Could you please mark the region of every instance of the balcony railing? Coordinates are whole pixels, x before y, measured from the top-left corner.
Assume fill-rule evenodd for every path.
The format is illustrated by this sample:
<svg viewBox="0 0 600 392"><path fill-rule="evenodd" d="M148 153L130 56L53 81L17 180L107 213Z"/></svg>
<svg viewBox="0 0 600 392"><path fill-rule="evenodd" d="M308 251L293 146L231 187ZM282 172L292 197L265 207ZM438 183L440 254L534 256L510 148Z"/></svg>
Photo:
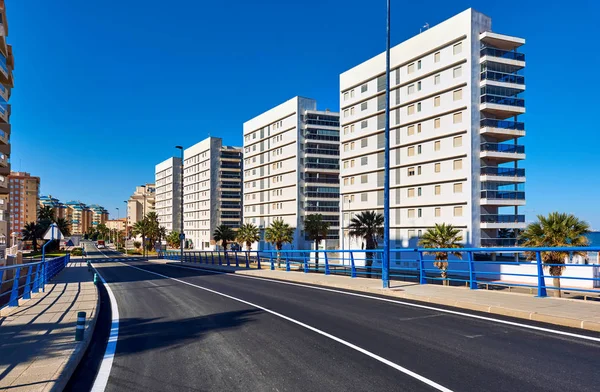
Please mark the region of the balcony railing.
<svg viewBox="0 0 600 392"><path fill-rule="evenodd" d="M492 166L488 167L481 167L481 175L505 176L508 177L525 177L525 169L520 168L514 169L516 168L495 167Z"/></svg>
<svg viewBox="0 0 600 392"><path fill-rule="evenodd" d="M481 222L484 223L525 223L525 215L510 215L488 214L481 214Z"/></svg>
<svg viewBox="0 0 600 392"><path fill-rule="evenodd" d="M481 192L481 199L492 199L513 200L525 200L525 191L503 191L485 190Z"/></svg>
<svg viewBox="0 0 600 392"><path fill-rule="evenodd" d="M524 131L526 125L522 122L518 122L506 120L488 119L482 119L480 123L481 127L499 128L503 129L514 130Z"/></svg>
<svg viewBox="0 0 600 392"><path fill-rule="evenodd" d="M321 135L313 134L308 134L304 136L306 137L304 138L312 140L331 141L340 141L340 137L338 136Z"/></svg>
<svg viewBox="0 0 600 392"><path fill-rule="evenodd" d="M502 58L512 60L525 61L525 55L522 53L493 48L491 47L485 47L481 49L481 57L485 56L489 56Z"/></svg>
<svg viewBox="0 0 600 392"><path fill-rule="evenodd" d="M490 95L486 94L481 96L481 103L490 103L495 104L512 106L519 107L525 107L525 103L524 99L520 98L503 96Z"/></svg>
<svg viewBox="0 0 600 392"><path fill-rule="evenodd" d="M339 156L339 150L337 149L321 149L307 148L306 150L305 148L305 153L310 154L317 154L326 155Z"/></svg>
<svg viewBox="0 0 600 392"><path fill-rule="evenodd" d="M335 193L315 192L305 192L305 196L307 197L314 198L331 198L335 199L339 198L339 193Z"/></svg>
<svg viewBox="0 0 600 392"><path fill-rule="evenodd" d="M305 206L305 211L314 212L339 212L339 207L318 206L307 206L306 208Z"/></svg>
<svg viewBox="0 0 600 392"><path fill-rule="evenodd" d="M333 184L338 184L340 183L339 178L316 178L309 177L305 178L305 183L314 183Z"/></svg>
<svg viewBox="0 0 600 392"><path fill-rule="evenodd" d="M525 84L525 80L524 76L507 73L496 72L492 71L485 71L481 73L481 80L489 80L507 83L510 83L523 85Z"/></svg>
<svg viewBox="0 0 600 392"><path fill-rule="evenodd" d="M481 143L481 151L486 151L506 153L512 153L525 154L525 147L522 145L507 144L497 143Z"/></svg>
<svg viewBox="0 0 600 392"><path fill-rule="evenodd" d="M318 169L335 170L339 170L339 164L335 164L317 163L307 163L306 162L305 167L309 169Z"/></svg>
<svg viewBox="0 0 600 392"><path fill-rule="evenodd" d="M517 239L513 238L484 238L486 239L481 239L481 246L484 247L502 247L506 246L511 247L516 246L517 243Z"/></svg>
<svg viewBox="0 0 600 392"><path fill-rule="evenodd" d="M7 61L6 57L2 54L0 52L0 67L7 75L9 72L6 62L8 62Z"/></svg>

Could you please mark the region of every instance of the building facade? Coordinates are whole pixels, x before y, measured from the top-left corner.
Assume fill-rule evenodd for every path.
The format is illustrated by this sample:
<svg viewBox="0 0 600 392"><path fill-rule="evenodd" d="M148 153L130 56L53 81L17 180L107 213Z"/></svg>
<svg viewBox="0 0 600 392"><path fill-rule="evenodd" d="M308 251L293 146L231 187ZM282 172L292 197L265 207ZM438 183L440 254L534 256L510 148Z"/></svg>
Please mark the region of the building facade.
<svg viewBox="0 0 600 392"><path fill-rule="evenodd" d="M8 25L4 0L0 0L0 246L4 246L10 234L11 227L9 227L10 208L9 197L10 191L8 177L10 173L10 156L11 148L10 144L11 128L10 120L11 106L8 102L10 98L13 85L13 76L14 62L12 50L12 46L7 43L6 39L8 35Z"/></svg>
<svg viewBox="0 0 600 392"><path fill-rule="evenodd" d="M156 186L155 199L155 203L156 211L160 225L166 228L167 232L180 231L181 213L181 158L171 157L155 166L155 182Z"/></svg>
<svg viewBox="0 0 600 392"><path fill-rule="evenodd" d="M130 197L127 202L127 224L130 228L137 222L142 220L145 215L150 212L155 212L155 183L137 186L134 193Z"/></svg>
<svg viewBox="0 0 600 392"><path fill-rule="evenodd" d="M492 33L490 17L469 9L392 48L390 58L390 220L392 247L413 246L424 231L438 223L450 223L461 230L466 243L476 246L514 245L514 239L501 238L500 230L524 228L524 217L518 209L525 204L524 186L525 174L519 163L525 158L524 148L518 141L525 134L524 125L518 117L526 111L523 96L525 85L522 73L525 66L524 55L517 50L525 43L524 39ZM340 74L341 140L341 160L342 164L341 207L344 228L355 213L367 210L383 212L385 100L385 52ZM345 246L355 248L361 245L351 241L343 229Z"/></svg>
<svg viewBox="0 0 600 392"><path fill-rule="evenodd" d="M53 197L50 195L44 195L40 197L39 203L40 207L49 207L53 209L55 219L66 218L66 206L62 203L58 199Z"/></svg>
<svg viewBox="0 0 600 392"><path fill-rule="evenodd" d="M128 218L122 218L118 219L112 219L106 220L105 224L108 229L111 230L115 230L115 229L120 232L124 232L127 219Z"/></svg>
<svg viewBox="0 0 600 392"><path fill-rule="evenodd" d="M40 178L33 176L25 172L12 172L8 177L10 194L10 233L19 233L19 236L26 223L37 222L40 196Z"/></svg>
<svg viewBox="0 0 600 392"><path fill-rule="evenodd" d="M242 194L241 190L242 174L242 148L236 147L224 146L221 138L210 137L184 150L184 230L187 246L194 249L215 249L216 244L213 238L213 233L217 226L224 224L236 230L241 225Z"/></svg>
<svg viewBox="0 0 600 392"><path fill-rule="evenodd" d="M90 231L93 225L92 223L93 219L93 211L86 205L79 201L70 201L65 203L65 217L71 228L71 235L83 235Z"/></svg>
<svg viewBox="0 0 600 392"><path fill-rule="evenodd" d="M317 104L315 100L301 97L295 97L244 123L243 131L244 135L244 222L257 225L261 232L261 240L258 245L258 249L270 249L271 245L264 241L264 230L276 219L282 219L291 226L296 228L293 243L287 246L294 249L311 249L314 243L304 234L303 223L306 215L320 213L330 224L330 231L326 241L322 242L323 247L334 249L338 247L339 229L339 114L327 111L317 111Z"/></svg>
<svg viewBox="0 0 600 392"><path fill-rule="evenodd" d="M87 207L92 211L92 227L96 227L101 224L105 224L109 217L109 214L107 210L103 207L96 204L92 204Z"/></svg>

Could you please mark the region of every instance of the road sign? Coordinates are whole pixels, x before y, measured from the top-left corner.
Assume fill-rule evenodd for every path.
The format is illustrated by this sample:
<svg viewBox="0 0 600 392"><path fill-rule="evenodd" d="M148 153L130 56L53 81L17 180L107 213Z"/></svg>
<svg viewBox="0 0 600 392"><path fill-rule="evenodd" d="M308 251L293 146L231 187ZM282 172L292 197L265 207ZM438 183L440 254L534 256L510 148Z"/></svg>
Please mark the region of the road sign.
<svg viewBox="0 0 600 392"><path fill-rule="evenodd" d="M179 235L179 239L180 241L185 239L185 235L186 234L182 233L180 234Z"/></svg>
<svg viewBox="0 0 600 392"><path fill-rule="evenodd" d="M58 228L59 227L55 224L57 223L52 223L49 227L45 234L44 233L43 239L48 240L59 240L63 238L63 235Z"/></svg>

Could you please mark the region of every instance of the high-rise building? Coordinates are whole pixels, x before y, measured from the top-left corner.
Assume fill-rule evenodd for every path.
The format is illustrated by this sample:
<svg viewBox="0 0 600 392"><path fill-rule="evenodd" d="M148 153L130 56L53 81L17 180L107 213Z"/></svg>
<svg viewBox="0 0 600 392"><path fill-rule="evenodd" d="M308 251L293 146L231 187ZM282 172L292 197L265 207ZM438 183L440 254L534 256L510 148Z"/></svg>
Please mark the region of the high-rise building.
<svg viewBox="0 0 600 392"><path fill-rule="evenodd" d="M128 218L120 218L118 219L106 220L105 224L108 229L113 230L115 229L120 232L124 232L127 219Z"/></svg>
<svg viewBox="0 0 600 392"><path fill-rule="evenodd" d="M392 246L413 246L422 232L438 223L450 223L461 230L466 243L476 246L514 245L514 239L503 238L506 229L524 228L524 215L518 209L525 204L524 171L519 162L525 158L524 146L518 141L525 134L524 125L518 117L525 112L524 98L525 84L523 74L525 55L517 50L525 43L524 39L492 32L491 18L469 9L392 48L390 59L390 219ZM352 215L365 210L383 211L385 99L385 52L340 74L342 193L343 226L347 226ZM345 245L355 247L360 244L350 243L346 234Z"/></svg>
<svg viewBox="0 0 600 392"><path fill-rule="evenodd" d="M9 176L10 203L11 207L10 212L10 233L21 233L26 223L37 222L37 218L40 198L40 178L33 176L25 172L11 172Z"/></svg>
<svg viewBox="0 0 600 392"><path fill-rule="evenodd" d="M95 227L99 225L100 224L105 224L109 217L109 214L107 210L103 207L96 204L92 204L87 207L92 211L92 226Z"/></svg>
<svg viewBox="0 0 600 392"><path fill-rule="evenodd" d="M296 249L309 249L314 247L313 242L304 234L303 225L305 217L310 214L321 214L330 224L330 233L320 246L332 249L337 248L339 235L339 139L339 114L328 111L317 111L317 104L315 100L301 97L295 97L279 105L244 123L243 129L244 139L244 222L257 225L261 232L261 240L258 245L260 250L272 248L264 240L264 230L276 219L282 219L291 226L296 228L293 243L285 246Z"/></svg>
<svg viewBox="0 0 600 392"><path fill-rule="evenodd" d="M70 223L71 233L73 235L82 235L87 233L92 228L93 214L92 210L86 205L79 201L70 201L65 203L66 210L65 211L65 219Z"/></svg>
<svg viewBox="0 0 600 392"><path fill-rule="evenodd" d="M171 157L155 166L155 182L156 186L155 199L155 203L156 211L160 225L166 228L167 232L180 231L181 213L181 158Z"/></svg>
<svg viewBox="0 0 600 392"><path fill-rule="evenodd" d="M8 177L10 173L10 154L11 148L10 144L11 128L10 120L11 106L8 102L11 95L11 90L13 86L13 77L12 73L14 66L14 62L12 50L12 46L7 44L6 39L8 35L8 25L4 0L0 0L0 5L0 245L4 246L9 235L9 213L10 209L9 198L9 186Z"/></svg>
<svg viewBox="0 0 600 392"><path fill-rule="evenodd" d="M187 246L196 249L216 249L213 234L216 227L223 224L235 229L239 228L241 221L241 200L242 148L224 146L221 138L210 137L184 150L184 230Z"/></svg>
<svg viewBox="0 0 600 392"><path fill-rule="evenodd" d="M62 218L66 218L66 206L62 203L58 199L51 196L52 195L45 196L40 196L39 203L40 207L51 207L54 212L55 219Z"/></svg>
<svg viewBox="0 0 600 392"><path fill-rule="evenodd" d="M127 224L130 228L137 222L142 220L144 216L150 212L155 212L155 184L150 184L137 186L135 191L128 200Z"/></svg>

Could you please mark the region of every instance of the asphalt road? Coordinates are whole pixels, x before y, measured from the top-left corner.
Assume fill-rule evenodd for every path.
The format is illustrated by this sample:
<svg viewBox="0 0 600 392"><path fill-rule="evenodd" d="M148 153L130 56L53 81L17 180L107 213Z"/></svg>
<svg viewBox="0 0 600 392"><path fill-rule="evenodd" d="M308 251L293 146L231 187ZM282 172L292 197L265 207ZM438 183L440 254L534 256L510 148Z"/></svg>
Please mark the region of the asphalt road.
<svg viewBox="0 0 600 392"><path fill-rule="evenodd" d="M120 313L119 334L116 351L106 391L344 391L426 391L436 390L477 391L597 391L599 387L600 343L415 307L274 282L137 261L120 262L90 251L96 267L114 293Z"/></svg>

